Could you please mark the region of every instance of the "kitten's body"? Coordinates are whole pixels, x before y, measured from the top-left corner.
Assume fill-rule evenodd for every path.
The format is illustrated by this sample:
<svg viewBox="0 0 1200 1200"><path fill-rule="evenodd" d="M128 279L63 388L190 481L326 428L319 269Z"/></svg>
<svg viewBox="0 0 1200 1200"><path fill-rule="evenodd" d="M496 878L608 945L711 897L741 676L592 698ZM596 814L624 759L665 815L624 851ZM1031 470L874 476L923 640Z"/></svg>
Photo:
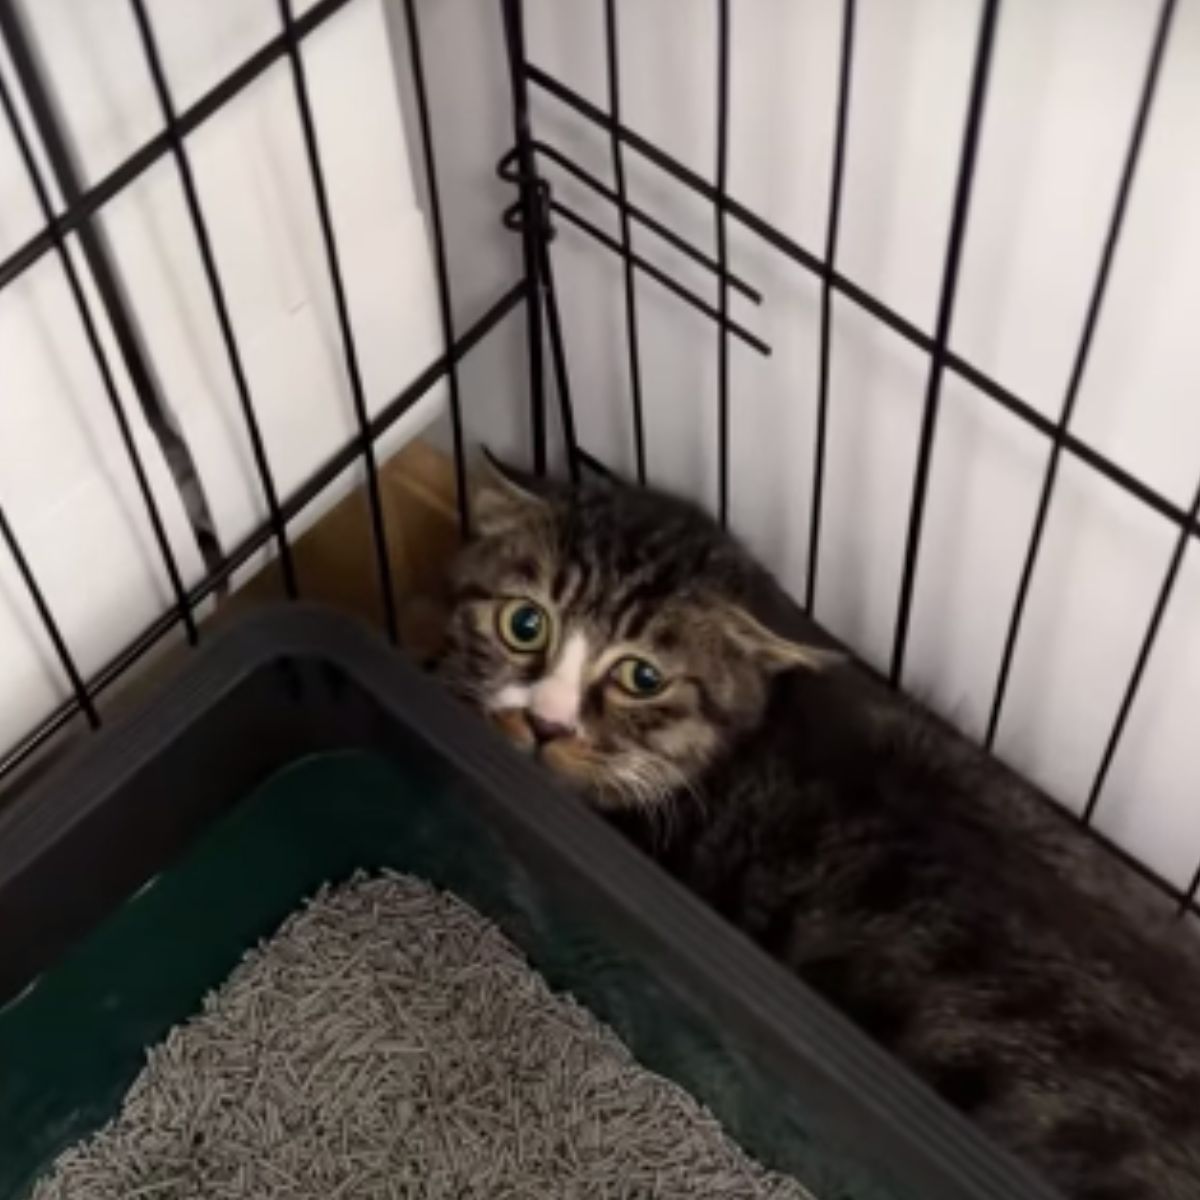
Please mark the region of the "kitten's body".
<svg viewBox="0 0 1200 1200"><path fill-rule="evenodd" d="M708 773L700 786L705 810L688 805L673 829L625 812L615 818L661 863L1019 1155L1039 1166L1072 1200L1179 1200L1200 1195L1200 1024L1196 1017L1197 976L1186 949L1158 945L1131 921L1118 893L1101 903L1075 886L1062 867L1074 863L1101 871L1077 833L1001 771L907 713L865 715L871 684L793 674L780 679L765 724ZM1115 870L1113 883L1133 886Z"/></svg>
<svg viewBox="0 0 1200 1200"><path fill-rule="evenodd" d="M467 553L465 576L476 591L499 562L538 547L548 579L587 581L560 589L562 629L612 629L615 637L696 641L704 712L723 733L712 752L689 758L686 783L652 805L603 803L613 820L665 866L1002 1141L1043 1171L1072 1200L1182 1200L1200 1195L1200 970L1191 946L1170 947L1146 927L1157 916L1141 885L1011 775L851 667L765 672L761 696L740 674L746 664L709 645L705 613L690 636L686 607L655 626L655 609L686 595L699 607L717 594L793 636L805 625L770 578L696 510L673 500L619 488L552 495L548 509L531 512L527 543L509 522L502 541ZM451 684L478 702L488 672L482 623L461 620L444 671ZM652 737L673 712L680 744L695 717L682 690L638 711ZM584 708L579 733L589 752L621 751L630 731L605 725L602 697L597 717Z"/></svg>

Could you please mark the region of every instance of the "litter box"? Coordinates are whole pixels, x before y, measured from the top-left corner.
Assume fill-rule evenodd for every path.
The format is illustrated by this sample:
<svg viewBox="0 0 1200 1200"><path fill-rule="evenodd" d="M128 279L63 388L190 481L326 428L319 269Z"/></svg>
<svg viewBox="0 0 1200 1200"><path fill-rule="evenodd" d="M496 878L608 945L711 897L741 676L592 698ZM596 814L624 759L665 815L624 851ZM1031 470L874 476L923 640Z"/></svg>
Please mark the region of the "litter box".
<svg viewBox="0 0 1200 1200"><path fill-rule="evenodd" d="M1052 1194L792 977L676 884L364 628L341 616L298 606L258 614L210 642L177 678L139 712L99 736L39 788L0 813L0 1198L20 1198L58 1152L111 1118L151 1044L198 1009L202 996L323 881L342 881L358 870L398 869L454 891L501 926L555 988L568 990L617 1032L645 1065L685 1086L761 1163L797 1176L821 1200L1050 1200Z"/></svg>

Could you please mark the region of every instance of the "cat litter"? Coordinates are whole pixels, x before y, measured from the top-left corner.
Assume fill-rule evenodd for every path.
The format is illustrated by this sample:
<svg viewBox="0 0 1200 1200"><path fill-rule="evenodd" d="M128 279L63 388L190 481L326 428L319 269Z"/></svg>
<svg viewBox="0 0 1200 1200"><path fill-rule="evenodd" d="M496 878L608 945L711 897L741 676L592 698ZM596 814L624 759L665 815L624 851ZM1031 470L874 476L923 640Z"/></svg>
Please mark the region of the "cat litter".
<svg viewBox="0 0 1200 1200"><path fill-rule="evenodd" d="M637 1065L627 1048L578 1003L554 993L495 927L459 900L407 876L386 875L324 890L240 965L197 1015L152 1049L118 1116L96 1135L65 1152L34 1190L34 1200L151 1200L385 1197L508 1200L591 1198L703 1197L707 1200L811 1200L798 1183L757 1166L726 1136L714 1118L683 1089Z"/></svg>

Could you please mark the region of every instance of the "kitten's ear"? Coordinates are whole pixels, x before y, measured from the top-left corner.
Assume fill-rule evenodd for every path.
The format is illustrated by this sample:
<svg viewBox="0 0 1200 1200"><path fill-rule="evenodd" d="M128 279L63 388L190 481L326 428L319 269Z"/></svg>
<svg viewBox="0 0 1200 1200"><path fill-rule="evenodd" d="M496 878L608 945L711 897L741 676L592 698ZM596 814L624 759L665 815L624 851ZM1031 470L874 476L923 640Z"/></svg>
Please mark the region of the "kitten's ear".
<svg viewBox="0 0 1200 1200"><path fill-rule="evenodd" d="M833 651L791 640L774 633L740 606L729 605L723 614L727 633L734 643L757 662L763 669L772 674L793 669L822 670L843 661L843 656Z"/></svg>
<svg viewBox="0 0 1200 1200"><path fill-rule="evenodd" d="M528 489L518 472L504 464L487 450L483 448L483 464L477 472L471 499L471 516L474 529L483 536L492 536L516 525L524 524L549 510L546 501Z"/></svg>

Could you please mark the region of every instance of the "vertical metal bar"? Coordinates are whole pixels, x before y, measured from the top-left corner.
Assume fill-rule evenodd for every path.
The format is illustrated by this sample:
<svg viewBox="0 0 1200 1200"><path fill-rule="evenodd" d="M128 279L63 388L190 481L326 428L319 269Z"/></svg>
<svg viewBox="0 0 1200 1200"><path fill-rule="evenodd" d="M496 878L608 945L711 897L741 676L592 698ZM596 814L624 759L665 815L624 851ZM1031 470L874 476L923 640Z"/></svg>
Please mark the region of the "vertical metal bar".
<svg viewBox="0 0 1200 1200"><path fill-rule="evenodd" d="M540 264L541 286L545 308L551 352L560 406L560 416L563 432L569 476L573 484L580 481L579 455L565 348L548 240L540 241Z"/></svg>
<svg viewBox="0 0 1200 1200"><path fill-rule="evenodd" d="M1200 915L1200 910L1197 909L1197 897L1200 892L1200 866L1198 866L1193 875L1180 902L1178 912L1180 916L1190 912Z"/></svg>
<svg viewBox="0 0 1200 1200"><path fill-rule="evenodd" d="M89 305L87 301L75 266L56 221L50 196L6 82L0 74L0 101L36 198L82 324L86 340L94 359L126 453L130 463L175 600L175 605L190 643L196 644L198 634L175 556L139 452Z"/></svg>
<svg viewBox="0 0 1200 1200"><path fill-rule="evenodd" d="M542 476L546 469L546 443L542 324L539 291L539 255L536 244L542 235L543 212L537 186L537 170L531 132L527 82L522 0L501 0L511 85L513 115L518 161L522 219L521 226L527 294L527 331L531 400L531 423L535 472Z"/></svg>
<svg viewBox="0 0 1200 1200"><path fill-rule="evenodd" d="M634 267L632 259L632 238L623 152L619 132L621 113L618 24L616 0L605 0L606 59L609 112L612 122L610 129L611 155L615 187L618 198L618 212L623 255L626 325L635 452L636 476L639 484L646 484L646 456Z"/></svg>
<svg viewBox="0 0 1200 1200"><path fill-rule="evenodd" d="M728 156L730 9L728 0L717 0L717 81L715 209L716 225L716 252L720 270L718 277L718 310L721 318L718 336L718 515L722 527L728 524L729 496L729 339L728 326L729 304L726 199Z"/></svg>
<svg viewBox="0 0 1200 1200"><path fill-rule="evenodd" d="M76 225L80 245L148 426L158 442L178 490L201 554L210 572L220 567L222 555L215 527L191 453L162 395L148 352L144 346L107 239L98 222L85 214ZM0 0L0 29L42 144L64 199L69 209L79 209L83 202L82 174L33 44L16 0Z"/></svg>
<svg viewBox="0 0 1200 1200"><path fill-rule="evenodd" d="M296 100L333 294L346 367L367 475L367 493L386 632L394 643L398 636L396 600L390 567L383 508L374 443L370 434L370 422L356 344L350 320L348 304L309 95L300 42L296 29L290 0L277 0L286 38Z"/></svg>
<svg viewBox="0 0 1200 1200"><path fill-rule="evenodd" d="M1149 61L1106 235L1098 271L1094 282L1063 402L1053 435L1053 441L1044 474L1035 517L1011 615L996 682L984 744L991 749L995 741L1009 681L1014 654L1043 537L1064 445L1063 437L1071 422L1105 296L1156 92L1175 7L1177 0L1164 0L1161 7Z"/></svg>
<svg viewBox="0 0 1200 1200"><path fill-rule="evenodd" d="M445 353L449 356L455 341L449 274L431 119L425 77L419 26L413 0L403 0L410 55L410 62L422 144L424 167L433 230L440 318ZM456 488L460 530L464 539L469 535L469 513L462 411L457 367L451 358L447 374L455 466Z"/></svg>
<svg viewBox="0 0 1200 1200"><path fill-rule="evenodd" d="M1095 775L1083 815L1084 824L1091 824L1118 745L1123 734L1176 584L1190 537L1189 527L1200 514L1200 486L1198 486L1188 516L1188 524L1180 529L1162 584L1129 681ZM1189 893L1189 900L1195 894Z"/></svg>
<svg viewBox="0 0 1200 1200"><path fill-rule="evenodd" d="M100 727L100 719L91 697L57 623L51 611L18 540L15 535L2 508L0 508L0 538L5 544L17 567L74 693L78 704L93 729Z"/></svg>
<svg viewBox="0 0 1200 1200"><path fill-rule="evenodd" d="M972 75L968 105L945 262L919 442L889 679L894 688L901 682L911 614L911 607L940 397L980 137L1000 0L984 0Z"/></svg>
<svg viewBox="0 0 1200 1200"><path fill-rule="evenodd" d="M151 22L142 0L131 0L131 6L170 142L212 302L226 350L271 526L278 550L285 591L289 599L297 599L298 588L293 558L264 441L254 408L249 386L209 231L196 186L188 153L179 129L176 112Z"/></svg>
<svg viewBox="0 0 1200 1200"><path fill-rule="evenodd" d="M810 613L814 610L817 589L827 440L831 354L833 284L840 227L842 192L852 79L856 0L844 0L842 26L839 82L821 292L818 401L817 405L805 609Z"/></svg>

